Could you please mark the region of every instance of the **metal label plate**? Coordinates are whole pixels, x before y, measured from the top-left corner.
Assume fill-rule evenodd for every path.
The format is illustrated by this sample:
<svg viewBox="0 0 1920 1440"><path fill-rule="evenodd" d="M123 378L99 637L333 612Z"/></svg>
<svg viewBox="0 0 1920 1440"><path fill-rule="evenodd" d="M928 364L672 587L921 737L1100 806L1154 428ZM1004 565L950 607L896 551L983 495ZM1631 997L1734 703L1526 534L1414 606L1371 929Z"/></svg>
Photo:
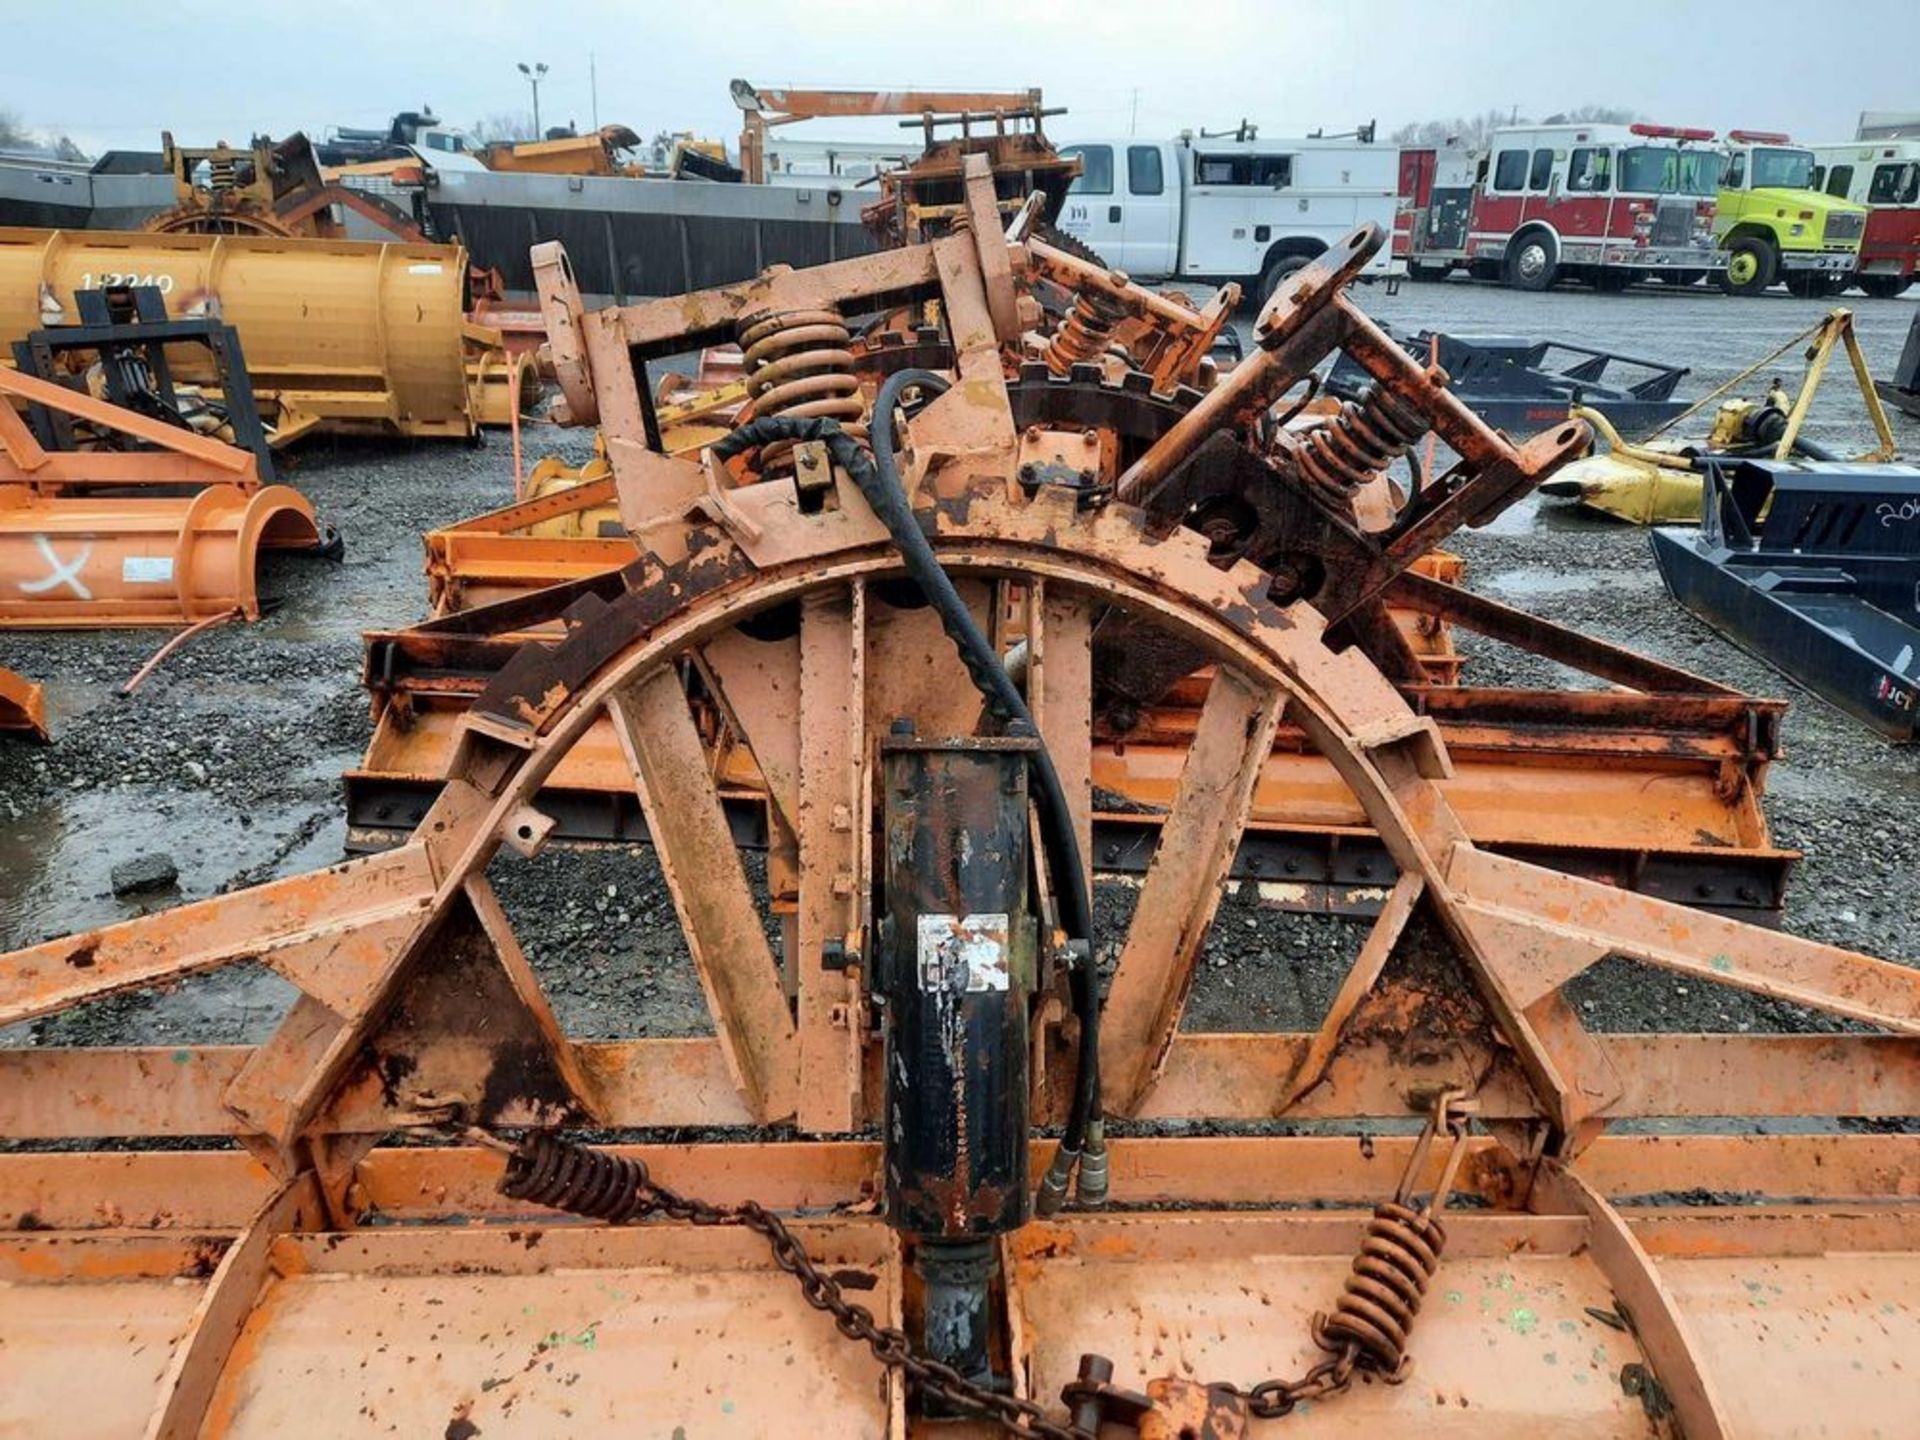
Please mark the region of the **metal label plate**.
<svg viewBox="0 0 1920 1440"><path fill-rule="evenodd" d="M920 988L925 992L952 991L975 993L1010 990L1010 917L1007 913L955 915L935 913L917 916L917 952Z"/></svg>

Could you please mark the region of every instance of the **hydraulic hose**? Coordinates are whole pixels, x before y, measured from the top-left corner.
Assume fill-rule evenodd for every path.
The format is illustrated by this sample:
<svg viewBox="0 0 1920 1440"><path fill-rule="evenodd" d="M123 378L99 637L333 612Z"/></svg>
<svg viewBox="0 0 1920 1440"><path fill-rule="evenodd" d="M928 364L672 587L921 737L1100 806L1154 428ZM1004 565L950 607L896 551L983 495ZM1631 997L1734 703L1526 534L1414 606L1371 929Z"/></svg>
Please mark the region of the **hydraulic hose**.
<svg viewBox="0 0 1920 1440"><path fill-rule="evenodd" d="M871 453L830 418L769 417L750 421L713 444L713 454L723 460L768 443L819 440L854 482L886 528L908 572L934 609L992 717L1004 727L1021 723L1030 735L1040 736L1024 699L941 564L909 503L894 460L894 410L910 386L941 394L952 382L929 370L907 369L890 376L877 394L870 429ZM1065 1139L1043 1190L1052 1189L1056 1205L1092 1134L1100 1161L1092 1194L1083 1176L1083 1198L1104 1199L1104 1146L1098 1070L1100 993L1094 961L1092 906L1070 806L1044 739L1030 760L1049 881L1059 904L1063 929L1078 946L1078 962L1071 974L1073 1004L1081 1027L1078 1073Z"/></svg>

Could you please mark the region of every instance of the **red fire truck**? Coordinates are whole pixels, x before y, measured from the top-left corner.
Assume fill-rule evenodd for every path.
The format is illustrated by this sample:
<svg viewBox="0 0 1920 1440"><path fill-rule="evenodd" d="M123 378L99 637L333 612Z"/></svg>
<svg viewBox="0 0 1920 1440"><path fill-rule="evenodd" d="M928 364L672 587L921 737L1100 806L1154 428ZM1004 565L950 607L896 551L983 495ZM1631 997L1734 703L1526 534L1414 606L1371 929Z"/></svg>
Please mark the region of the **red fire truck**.
<svg viewBox="0 0 1920 1440"><path fill-rule="evenodd" d="M1725 158L1711 131L1651 125L1521 125L1494 131L1484 149L1403 148L1394 247L1415 279L1439 279L1460 265L1476 278L1542 291L1561 279L1575 279L1607 291L1620 291L1638 279L1655 278L1674 284L1696 284L1727 264L1713 237L1715 202Z"/></svg>
<svg viewBox="0 0 1920 1440"><path fill-rule="evenodd" d="M1812 147L1818 162L1810 184L1828 194L1866 205L1869 211L1853 282L1872 297L1893 298L1905 293L1920 270L1920 139L1843 142Z"/></svg>

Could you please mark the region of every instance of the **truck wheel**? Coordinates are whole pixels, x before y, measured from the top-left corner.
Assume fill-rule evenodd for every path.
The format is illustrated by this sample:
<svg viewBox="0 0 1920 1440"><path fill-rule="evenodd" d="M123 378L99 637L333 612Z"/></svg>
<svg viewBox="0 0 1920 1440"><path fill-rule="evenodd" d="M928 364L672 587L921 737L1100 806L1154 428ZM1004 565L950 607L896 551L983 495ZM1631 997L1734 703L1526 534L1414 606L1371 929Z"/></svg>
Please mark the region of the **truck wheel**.
<svg viewBox="0 0 1920 1440"><path fill-rule="evenodd" d="M1770 242L1754 237L1743 237L1733 241L1729 248L1728 268L1721 275L1720 285L1727 293L1739 295L1763 294L1775 282L1778 272L1778 256Z"/></svg>
<svg viewBox="0 0 1920 1440"><path fill-rule="evenodd" d="M1882 299L1898 298L1912 285L1912 276L1872 275L1861 274L1853 277L1853 281L1870 297Z"/></svg>
<svg viewBox="0 0 1920 1440"><path fill-rule="evenodd" d="M1311 263L1309 257L1294 254L1276 257L1261 274L1253 307L1256 312L1263 310L1276 291L1291 276Z"/></svg>
<svg viewBox="0 0 1920 1440"><path fill-rule="evenodd" d="M1558 269L1556 247L1551 237L1542 232L1535 231L1526 233L1510 245L1507 255L1504 280L1509 287L1536 292L1545 291L1554 283Z"/></svg>

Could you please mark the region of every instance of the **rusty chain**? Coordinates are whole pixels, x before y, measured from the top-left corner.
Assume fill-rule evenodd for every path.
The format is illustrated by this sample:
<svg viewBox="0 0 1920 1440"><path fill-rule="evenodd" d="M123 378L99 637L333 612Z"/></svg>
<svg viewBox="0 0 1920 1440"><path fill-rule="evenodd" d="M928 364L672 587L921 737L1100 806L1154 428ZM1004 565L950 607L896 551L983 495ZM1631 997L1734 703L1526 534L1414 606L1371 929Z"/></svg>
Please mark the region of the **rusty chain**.
<svg viewBox="0 0 1920 1440"><path fill-rule="evenodd" d="M1041 1404L972 1381L953 1367L915 1352L905 1331L881 1324L867 1307L848 1298L840 1281L820 1269L784 1220L754 1200L724 1205L685 1196L652 1178L643 1160L571 1144L547 1133L534 1133L517 1144L477 1125L449 1123L452 1132L508 1156L508 1172L499 1186L505 1195L621 1224L656 1215L698 1226L739 1226L765 1238L775 1266L795 1279L808 1306L829 1315L841 1336L865 1346L882 1368L903 1374L926 1396L952 1413L975 1416L1010 1434L1035 1440L1097 1440L1096 1430L1049 1419ZM1240 1398L1253 1418L1284 1418L1306 1401L1330 1398L1349 1389L1357 1373L1373 1373L1393 1383L1405 1377L1409 1362L1401 1349L1371 1339L1381 1291L1364 1274L1384 1215L1398 1226L1408 1216L1426 1219L1433 1237L1440 1235L1431 1218L1445 1206L1465 1152L1466 1118L1474 1106L1456 1091L1440 1095L1408 1161L1393 1202L1376 1210L1363 1251L1333 1314L1314 1316L1313 1339L1333 1354L1294 1380L1268 1379L1249 1388L1219 1386ZM1414 1206L1411 1197L1435 1138L1444 1129L1454 1141L1439 1182L1425 1206ZM1421 1277L1407 1280L1412 1303L1395 1333L1400 1341L1439 1254L1436 1242Z"/></svg>

